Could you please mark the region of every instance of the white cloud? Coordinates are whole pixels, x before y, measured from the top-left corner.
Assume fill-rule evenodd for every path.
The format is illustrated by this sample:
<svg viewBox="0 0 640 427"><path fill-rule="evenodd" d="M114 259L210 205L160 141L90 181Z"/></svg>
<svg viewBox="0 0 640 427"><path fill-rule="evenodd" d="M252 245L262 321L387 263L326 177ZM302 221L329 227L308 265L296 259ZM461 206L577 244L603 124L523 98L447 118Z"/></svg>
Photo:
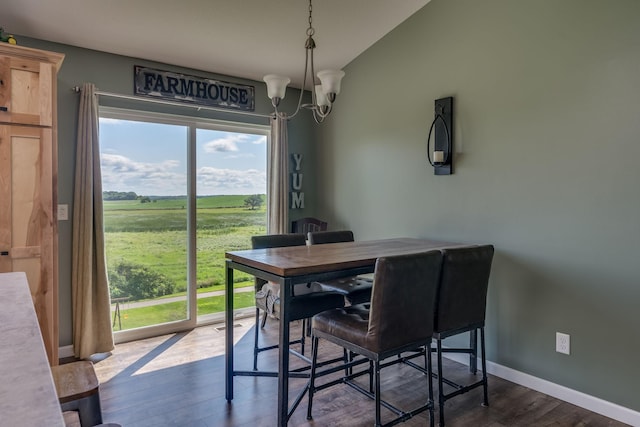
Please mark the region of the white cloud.
<svg viewBox="0 0 640 427"><path fill-rule="evenodd" d="M235 152L239 151L238 144L249 142L255 144L261 144L266 143L266 137L261 135L237 134L231 134L231 133L219 138L215 139L204 144L204 150L206 153L229 152Z"/></svg>
<svg viewBox="0 0 640 427"><path fill-rule="evenodd" d="M238 142L240 142L244 139L244 135L229 134L224 137L212 140L204 144L204 151L208 153L225 152L234 152L239 151L238 146Z"/></svg>
<svg viewBox="0 0 640 427"><path fill-rule="evenodd" d="M172 160L167 160L157 163L138 162L122 155L103 153L101 157L103 191L133 191L140 195L183 195L187 193L186 180L186 173L179 169L179 162ZM211 167L201 167L197 172L197 191L199 195L248 194L262 194L266 192L266 172L253 169L240 170L232 169L222 169Z"/></svg>
<svg viewBox="0 0 640 427"><path fill-rule="evenodd" d="M175 170L179 167L179 161L169 160L157 163L151 163L137 162L122 155L103 153L101 159L103 190L108 191L134 191L139 194L146 195L180 195L186 193L186 174L182 171Z"/></svg>
<svg viewBox="0 0 640 427"><path fill-rule="evenodd" d="M261 194L266 192L266 172L253 169L242 170L226 169L221 169L210 167L201 167L197 173L197 180L198 194L203 195L232 194Z"/></svg>
<svg viewBox="0 0 640 427"><path fill-rule="evenodd" d="M204 147L205 152L209 153L220 152L234 152L238 151L238 147L236 141L234 141L229 138L223 138L221 139L214 140L205 144Z"/></svg>

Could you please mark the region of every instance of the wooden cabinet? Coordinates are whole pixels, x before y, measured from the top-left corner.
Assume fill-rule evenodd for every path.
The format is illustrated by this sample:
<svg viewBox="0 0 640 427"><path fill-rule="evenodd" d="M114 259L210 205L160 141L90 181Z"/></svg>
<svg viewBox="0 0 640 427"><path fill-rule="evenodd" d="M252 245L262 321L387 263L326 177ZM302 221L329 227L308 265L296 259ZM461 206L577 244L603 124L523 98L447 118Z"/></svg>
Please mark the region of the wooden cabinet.
<svg viewBox="0 0 640 427"><path fill-rule="evenodd" d="M40 328L50 364L58 364L58 302L57 209L57 179L56 90L57 72L64 58L62 54L0 43L0 272L22 271L26 273Z"/></svg>

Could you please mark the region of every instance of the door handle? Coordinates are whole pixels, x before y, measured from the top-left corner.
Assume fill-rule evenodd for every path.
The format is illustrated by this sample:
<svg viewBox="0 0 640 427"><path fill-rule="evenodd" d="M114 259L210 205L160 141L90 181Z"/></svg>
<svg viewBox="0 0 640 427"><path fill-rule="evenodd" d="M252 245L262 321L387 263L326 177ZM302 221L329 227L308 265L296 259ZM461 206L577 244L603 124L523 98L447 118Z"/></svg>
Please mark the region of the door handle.
<svg viewBox="0 0 640 427"><path fill-rule="evenodd" d="M0 251L0 256L7 256L9 255L9 251Z"/></svg>
<svg viewBox="0 0 640 427"><path fill-rule="evenodd" d="M0 106L0 111L4 112L8 112L8 107L2 106Z"/></svg>

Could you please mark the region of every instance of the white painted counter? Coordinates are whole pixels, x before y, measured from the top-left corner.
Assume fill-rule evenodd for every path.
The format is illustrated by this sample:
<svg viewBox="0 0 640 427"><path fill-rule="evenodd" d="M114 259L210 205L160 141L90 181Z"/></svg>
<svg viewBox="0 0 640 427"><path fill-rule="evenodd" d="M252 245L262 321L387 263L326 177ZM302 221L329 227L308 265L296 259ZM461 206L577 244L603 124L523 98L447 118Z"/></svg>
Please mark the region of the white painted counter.
<svg viewBox="0 0 640 427"><path fill-rule="evenodd" d="M0 425L5 426L37 427L44 426L64 426L64 423L44 345L38 324L25 273L0 273Z"/></svg>

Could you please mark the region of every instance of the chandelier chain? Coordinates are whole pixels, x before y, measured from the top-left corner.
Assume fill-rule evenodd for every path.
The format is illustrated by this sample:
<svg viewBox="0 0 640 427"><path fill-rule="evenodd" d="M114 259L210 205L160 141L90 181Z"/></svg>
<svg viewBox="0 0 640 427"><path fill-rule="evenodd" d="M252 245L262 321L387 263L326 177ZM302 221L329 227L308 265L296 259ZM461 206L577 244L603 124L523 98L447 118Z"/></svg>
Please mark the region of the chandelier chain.
<svg viewBox="0 0 640 427"><path fill-rule="evenodd" d="M315 30L312 25L312 4L311 0L309 2L309 19L308 17L309 26L306 33L307 33L307 36L313 36L315 32Z"/></svg>

